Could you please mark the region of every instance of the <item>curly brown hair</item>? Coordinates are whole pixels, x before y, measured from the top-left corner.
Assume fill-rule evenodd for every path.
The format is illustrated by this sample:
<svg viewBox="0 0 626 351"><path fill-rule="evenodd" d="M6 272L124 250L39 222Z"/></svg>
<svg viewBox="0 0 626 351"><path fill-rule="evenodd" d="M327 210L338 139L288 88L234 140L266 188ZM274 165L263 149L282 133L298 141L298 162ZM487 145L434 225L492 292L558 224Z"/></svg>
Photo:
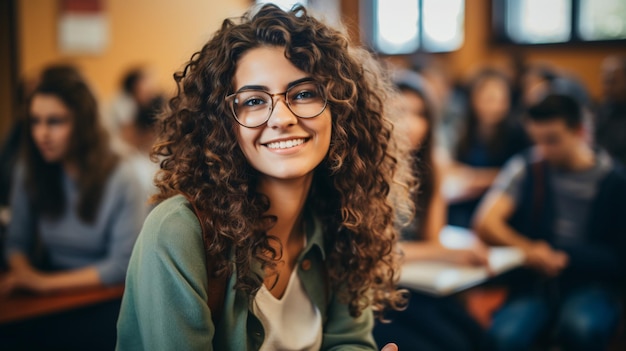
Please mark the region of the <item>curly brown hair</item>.
<svg viewBox="0 0 626 351"><path fill-rule="evenodd" d="M322 23L309 15L302 6L286 12L273 5L266 5L256 11L250 11L237 20L226 19L220 28L201 50L193 55L183 70L173 74L179 89L161 118L160 137L153 150L153 157L161 160L161 169L155 178L160 192L153 200L160 201L177 194L184 194L195 207L208 239L207 257L211 257L216 276L227 277L233 270L229 257L233 253L237 274L236 289L252 294L261 286L263 279L252 272L251 264L255 259L266 269L275 270L275 259L281 255L271 248L267 232L277 220L266 214L270 206L268 198L257 191L259 173L249 164L239 147L235 132L236 123L224 100L234 89L232 82L239 58L249 50L263 46L284 47L286 58L301 70L310 74L325 87L332 118L331 144L327 156L314 171L313 184L306 203L314 209L324 226L329 285L349 307L351 315L357 316L370 304L377 312L387 307L400 308L404 301L402 293L395 288L398 272L396 241L394 194L406 198L396 203L409 205L407 182L409 171L399 172L403 164L392 136L392 123L384 115L384 106L391 89L378 64L366 50L352 46L345 34Z"/></svg>

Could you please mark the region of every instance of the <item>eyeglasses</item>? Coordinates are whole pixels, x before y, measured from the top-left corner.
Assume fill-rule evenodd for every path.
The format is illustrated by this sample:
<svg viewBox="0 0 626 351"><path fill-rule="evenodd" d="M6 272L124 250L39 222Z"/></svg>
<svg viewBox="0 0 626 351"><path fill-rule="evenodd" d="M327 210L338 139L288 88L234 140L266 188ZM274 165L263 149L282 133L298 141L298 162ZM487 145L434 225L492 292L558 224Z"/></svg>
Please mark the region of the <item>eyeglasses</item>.
<svg viewBox="0 0 626 351"><path fill-rule="evenodd" d="M272 94L266 91L260 90L242 90L228 96L225 99L229 104L234 117L239 124L245 127L252 128L258 127L266 123L269 119L276 104L273 96L284 96L284 100L286 105L293 114L300 118L312 118L321 114L325 109L327 104L327 100L321 85L312 81L306 81L297 84L291 87L285 92Z"/></svg>

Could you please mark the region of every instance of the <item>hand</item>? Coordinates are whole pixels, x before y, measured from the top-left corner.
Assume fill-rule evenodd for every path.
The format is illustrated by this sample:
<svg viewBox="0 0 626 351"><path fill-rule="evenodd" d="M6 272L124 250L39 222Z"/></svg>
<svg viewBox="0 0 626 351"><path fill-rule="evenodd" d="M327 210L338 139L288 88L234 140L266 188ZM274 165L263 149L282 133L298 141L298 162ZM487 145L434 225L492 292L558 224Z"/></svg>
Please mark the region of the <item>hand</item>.
<svg viewBox="0 0 626 351"><path fill-rule="evenodd" d="M471 247L467 249L450 250L449 257L451 262L462 265L467 266L482 266L489 267L489 251L488 247L479 241Z"/></svg>
<svg viewBox="0 0 626 351"><path fill-rule="evenodd" d="M398 347L397 345L393 343L390 343L386 345L380 350L383 351L399 351Z"/></svg>
<svg viewBox="0 0 626 351"><path fill-rule="evenodd" d="M552 249L549 244L543 241L539 241L531 245L526 251L526 264L531 267L541 272L549 277L555 277L559 275L563 269L567 268L569 258L565 252Z"/></svg>
<svg viewBox="0 0 626 351"><path fill-rule="evenodd" d="M7 295L17 290L26 290L39 293L42 293L46 291L46 278L44 274L34 269L20 269L11 271L0 279L0 295Z"/></svg>
<svg viewBox="0 0 626 351"><path fill-rule="evenodd" d="M8 295L16 289L16 281L15 277L13 273L8 273L1 276L0 277L0 297L3 296Z"/></svg>

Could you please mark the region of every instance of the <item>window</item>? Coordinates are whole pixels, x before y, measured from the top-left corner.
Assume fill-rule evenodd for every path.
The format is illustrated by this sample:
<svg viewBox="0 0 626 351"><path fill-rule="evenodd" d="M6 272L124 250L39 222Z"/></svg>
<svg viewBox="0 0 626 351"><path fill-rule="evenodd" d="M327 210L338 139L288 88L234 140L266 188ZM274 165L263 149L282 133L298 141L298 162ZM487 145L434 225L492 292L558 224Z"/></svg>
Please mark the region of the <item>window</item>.
<svg viewBox="0 0 626 351"><path fill-rule="evenodd" d="M418 30L419 20L419 9L414 0L388 0L383 4L376 0L375 45L380 51L390 54L413 52L417 50L419 46L419 34Z"/></svg>
<svg viewBox="0 0 626 351"><path fill-rule="evenodd" d="M361 0L361 16L365 42L372 46L374 50L384 54L409 54L417 51L438 52L446 52L456 50L462 45L464 37L464 0Z"/></svg>
<svg viewBox="0 0 626 351"><path fill-rule="evenodd" d="M519 44L545 44L596 41L610 41L626 39L626 1L622 0L492 0L493 12L494 36L497 40Z"/></svg>
<svg viewBox="0 0 626 351"><path fill-rule="evenodd" d="M570 39L571 23L571 2L568 0L529 0L525 1L511 0L507 0L506 22L507 24L506 30L509 35L515 42L536 44L537 43L551 43L568 41Z"/></svg>
<svg viewBox="0 0 626 351"><path fill-rule="evenodd" d="M461 47L464 37L464 0L422 0L422 6L424 15L423 20L423 39L424 47L427 51L436 52L452 51Z"/></svg>
<svg viewBox="0 0 626 351"><path fill-rule="evenodd" d="M578 33L582 40L605 40L626 39L626 1L620 0L579 0L579 10L580 16L578 26Z"/></svg>

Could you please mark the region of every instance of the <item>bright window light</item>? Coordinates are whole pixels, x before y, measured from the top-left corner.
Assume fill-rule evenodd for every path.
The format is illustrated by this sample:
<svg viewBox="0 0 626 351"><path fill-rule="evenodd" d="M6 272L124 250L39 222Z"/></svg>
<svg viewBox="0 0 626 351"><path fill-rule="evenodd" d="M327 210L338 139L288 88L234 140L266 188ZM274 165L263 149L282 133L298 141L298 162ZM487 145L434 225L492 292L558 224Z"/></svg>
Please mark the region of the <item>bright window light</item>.
<svg viewBox="0 0 626 351"><path fill-rule="evenodd" d="M464 38L464 0L422 0L423 24L423 44L427 51L434 52L452 51L457 49L462 45Z"/></svg>
<svg viewBox="0 0 626 351"><path fill-rule="evenodd" d="M507 31L509 35L515 42L532 44L564 42L570 40L571 18L571 1L567 0L509 0L506 2L507 14L506 12Z"/></svg>
<svg viewBox="0 0 626 351"><path fill-rule="evenodd" d="M626 1L622 0L580 0L578 13L580 14L578 26L578 33L583 40L605 40L626 39Z"/></svg>
<svg viewBox="0 0 626 351"><path fill-rule="evenodd" d="M457 49L462 45L464 38L464 12L465 0L373 0L373 38L372 42L377 51L386 54L408 54L413 53L420 49L427 52L449 52Z"/></svg>
<svg viewBox="0 0 626 351"><path fill-rule="evenodd" d="M402 54L414 52L419 48L419 8L416 0L378 0L374 2L375 16L375 44L379 51L388 54Z"/></svg>

